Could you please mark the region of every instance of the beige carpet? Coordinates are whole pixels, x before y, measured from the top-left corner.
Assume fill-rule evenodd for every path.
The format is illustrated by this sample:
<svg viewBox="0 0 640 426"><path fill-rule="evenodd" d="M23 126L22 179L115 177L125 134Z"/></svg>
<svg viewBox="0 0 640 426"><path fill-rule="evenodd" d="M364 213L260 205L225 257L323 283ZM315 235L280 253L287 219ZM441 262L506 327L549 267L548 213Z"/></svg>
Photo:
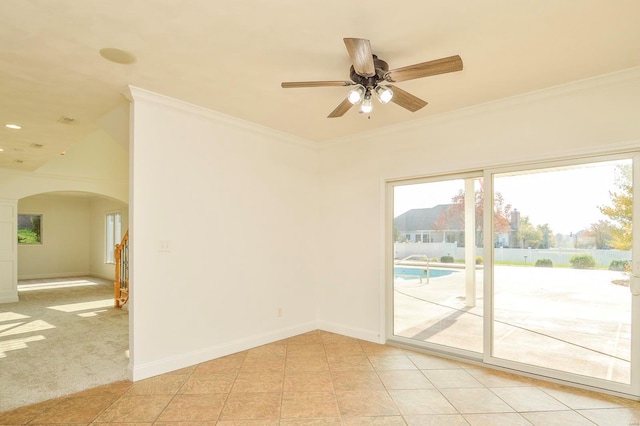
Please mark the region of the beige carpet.
<svg viewBox="0 0 640 426"><path fill-rule="evenodd" d="M0 411L6 410L42 401L128 378L128 311L113 308L113 285L110 281L89 277L70 278L46 280L27 280L19 282L19 303L0 304Z"/></svg>

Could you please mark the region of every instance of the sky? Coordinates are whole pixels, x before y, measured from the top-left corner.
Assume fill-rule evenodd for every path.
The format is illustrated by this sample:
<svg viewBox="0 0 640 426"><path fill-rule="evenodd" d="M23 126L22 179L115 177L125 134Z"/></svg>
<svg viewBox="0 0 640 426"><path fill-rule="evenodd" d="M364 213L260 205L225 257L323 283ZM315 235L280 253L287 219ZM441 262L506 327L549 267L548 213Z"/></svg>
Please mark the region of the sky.
<svg viewBox="0 0 640 426"><path fill-rule="evenodd" d="M515 175L495 175L494 180L494 191L499 192L503 195L505 204L510 204L521 213L521 217L528 216L533 226L549 224L554 234L571 234L587 228L591 224L608 218L599 211L598 206L610 205L610 191L618 191L616 184L616 165L626 163L630 164L630 160L595 163L567 169L546 169ZM412 185L396 186L394 194L394 217L413 208L422 208L451 203L451 198L464 188L463 180L456 180Z"/></svg>

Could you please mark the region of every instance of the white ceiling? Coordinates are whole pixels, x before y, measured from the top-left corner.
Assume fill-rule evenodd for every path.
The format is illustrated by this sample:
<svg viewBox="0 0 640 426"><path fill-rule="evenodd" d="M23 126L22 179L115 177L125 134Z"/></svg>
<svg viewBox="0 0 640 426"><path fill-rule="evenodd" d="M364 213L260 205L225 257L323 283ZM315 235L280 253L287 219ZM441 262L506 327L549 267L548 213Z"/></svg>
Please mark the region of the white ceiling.
<svg viewBox="0 0 640 426"><path fill-rule="evenodd" d="M305 1L299 0L245 1L191 0L1 0L0 5L0 124L15 122L24 126L20 131L0 127L0 167L34 170L97 128L97 119L121 103L128 84L166 95L317 142L324 141L598 75L640 66L640 0L414 0L350 2L342 0ZM346 97L346 87L281 89L281 81L348 80L350 61L342 41L345 36L371 39L373 52L388 63L391 69L458 54L463 60L465 70L396 84L430 104L414 114L394 104L374 104L374 111L367 117L353 108L342 118L325 118ZM104 47L124 49L137 56L137 62L127 66L106 61L98 53ZM75 118L74 125L57 122L63 116Z"/></svg>

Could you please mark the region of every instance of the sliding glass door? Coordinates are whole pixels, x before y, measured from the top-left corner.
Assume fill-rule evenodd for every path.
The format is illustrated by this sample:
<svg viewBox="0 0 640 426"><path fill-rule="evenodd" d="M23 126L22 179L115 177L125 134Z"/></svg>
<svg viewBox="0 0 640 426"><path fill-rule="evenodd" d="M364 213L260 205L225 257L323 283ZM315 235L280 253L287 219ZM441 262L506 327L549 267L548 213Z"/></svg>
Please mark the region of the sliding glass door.
<svg viewBox="0 0 640 426"><path fill-rule="evenodd" d="M640 264L633 256L640 251L636 214L638 202L631 197L640 177L638 157L635 153L577 160L487 170L483 172L392 182L388 184L388 228L390 257L387 272L389 340L481 361L487 364L633 395L640 396L640 381L637 377L640 360L640 340L631 338L640 321Z"/></svg>
<svg viewBox="0 0 640 426"><path fill-rule="evenodd" d="M493 229L493 248L489 276L492 283L487 292L491 298L489 333L485 350L487 360L495 364L614 390L637 393L637 386L632 390L631 379L635 367L631 335L634 322L633 306L637 301L631 290L633 258L633 178L634 162L631 157L489 172L487 179L492 181L493 205L498 200L511 204L510 226L508 232Z"/></svg>
<svg viewBox="0 0 640 426"><path fill-rule="evenodd" d="M450 177L438 180L413 181L393 186L393 295L393 310L392 323L393 335L407 343L442 346L452 351L481 353L483 344L482 261L482 248L484 235L482 229L482 212L483 206L482 179L477 174Z"/></svg>

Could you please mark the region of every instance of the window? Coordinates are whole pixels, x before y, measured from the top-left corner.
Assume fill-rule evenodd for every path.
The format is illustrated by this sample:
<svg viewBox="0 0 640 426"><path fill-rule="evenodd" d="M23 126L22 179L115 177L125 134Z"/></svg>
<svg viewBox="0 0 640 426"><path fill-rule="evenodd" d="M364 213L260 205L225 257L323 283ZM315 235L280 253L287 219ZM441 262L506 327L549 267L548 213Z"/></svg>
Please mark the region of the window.
<svg viewBox="0 0 640 426"><path fill-rule="evenodd" d="M117 211L112 213L107 213L105 217L105 238L106 250L105 263L115 263L115 246L121 242L122 235L121 232L121 214Z"/></svg>
<svg viewBox="0 0 640 426"><path fill-rule="evenodd" d="M18 214L18 244L42 244L42 214Z"/></svg>

